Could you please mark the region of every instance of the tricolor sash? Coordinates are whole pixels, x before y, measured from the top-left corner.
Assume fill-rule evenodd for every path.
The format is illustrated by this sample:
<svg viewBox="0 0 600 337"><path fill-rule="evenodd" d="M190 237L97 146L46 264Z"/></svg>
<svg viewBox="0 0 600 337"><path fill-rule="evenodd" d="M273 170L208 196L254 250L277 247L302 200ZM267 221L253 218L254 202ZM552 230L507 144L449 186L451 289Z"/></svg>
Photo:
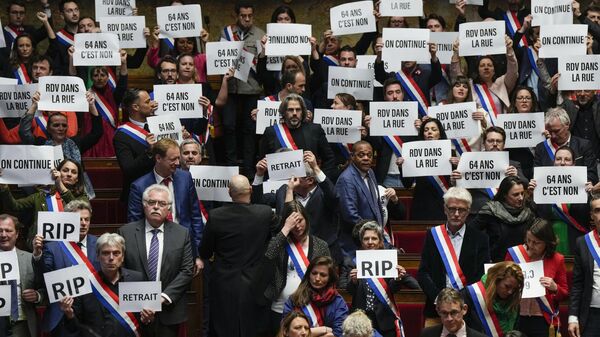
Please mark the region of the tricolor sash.
<svg viewBox="0 0 600 337"><path fill-rule="evenodd" d="M309 318L311 325L311 327L316 327L323 326L324 324L323 318L320 311L311 303L309 303L301 308L302 312Z"/></svg>
<svg viewBox="0 0 600 337"><path fill-rule="evenodd" d="M114 91L117 85L116 76L112 68L110 67L106 67L108 76L108 81L107 83L111 89L112 90Z"/></svg>
<svg viewBox="0 0 600 337"><path fill-rule="evenodd" d="M465 152L471 152L472 150L469 145L467 139L462 138L460 139L452 139L451 141L459 155L461 155Z"/></svg>
<svg viewBox="0 0 600 337"><path fill-rule="evenodd" d="M15 40L20 34L20 33L14 30L14 29L7 25L7 26L4 27L4 30L8 33L9 37L9 41L6 41L6 45L9 49L10 48Z"/></svg>
<svg viewBox="0 0 600 337"><path fill-rule="evenodd" d="M149 132L138 126L130 122L127 122L117 128L117 131L121 131L140 143L146 146L148 146L148 144L146 140L146 136L150 133Z"/></svg>
<svg viewBox="0 0 600 337"><path fill-rule="evenodd" d="M537 61L538 57L533 50L533 46L532 48L531 46L527 48L526 51L530 65L533 71L537 74L538 78L541 78L540 75L539 69L537 65Z"/></svg>
<svg viewBox="0 0 600 337"><path fill-rule="evenodd" d="M553 204L552 207L554 211L555 211L562 221L572 226L580 232L585 234L589 231L579 223L570 213L569 208L569 204L564 203L560 204Z"/></svg>
<svg viewBox="0 0 600 337"><path fill-rule="evenodd" d="M115 117L117 114L113 106L109 104L105 97L94 92L95 100L95 105L98 111L103 118L114 128L116 127Z"/></svg>
<svg viewBox="0 0 600 337"><path fill-rule="evenodd" d="M508 31L511 37L514 37L517 31L521 28L521 24L518 19L517 14L516 12L512 11L505 11L507 12L503 13L504 20L508 29ZM528 45L527 41L524 35L520 38L519 45L521 47L527 47Z"/></svg>
<svg viewBox="0 0 600 337"><path fill-rule="evenodd" d="M387 284L383 278L370 278L365 280L368 285L381 303L386 305L391 310L395 317L394 325L396 332L396 337L405 337L404 333L402 321L396 306L393 295L391 293Z"/></svg>
<svg viewBox="0 0 600 337"><path fill-rule="evenodd" d="M346 160L350 158L352 149L352 144L338 143L337 144L338 148L339 147L342 154Z"/></svg>
<svg viewBox="0 0 600 337"><path fill-rule="evenodd" d="M429 181L435 188L442 197L450 187L450 186L445 176L426 176Z"/></svg>
<svg viewBox="0 0 600 337"><path fill-rule="evenodd" d="M474 84L474 90L478 97L481 105L483 109L487 112L488 118L492 126L496 126L497 122L496 121L497 117L500 112L497 109L493 99L493 95L485 83L481 84Z"/></svg>
<svg viewBox="0 0 600 337"><path fill-rule="evenodd" d="M519 263L526 263L530 261L529 255L528 254L524 246L525 245L519 245L508 248L508 252L514 262Z"/></svg>
<svg viewBox="0 0 600 337"><path fill-rule="evenodd" d="M285 247L288 254L294 265L296 271L301 280L303 278L310 263L310 262L302 246L302 243L294 241L288 240Z"/></svg>
<svg viewBox="0 0 600 337"><path fill-rule="evenodd" d="M496 188L485 188L486 192L488 195L490 199L494 199L494 198L497 193L498 189Z"/></svg>
<svg viewBox="0 0 600 337"><path fill-rule="evenodd" d="M290 133L289 129L285 123L279 123L274 125L274 129L281 146L284 148L289 148L294 150L298 150L298 148L293 139Z"/></svg>
<svg viewBox="0 0 600 337"><path fill-rule="evenodd" d="M243 36L243 31L241 35L239 30L235 31L234 32L233 27L237 27L234 25L229 25L224 28L224 32L225 38L228 41L240 41L244 39Z"/></svg>
<svg viewBox="0 0 600 337"><path fill-rule="evenodd" d="M275 102L279 101L279 98L275 95L272 95L264 97L264 100L267 101Z"/></svg>
<svg viewBox="0 0 600 337"><path fill-rule="evenodd" d="M339 62L338 58L332 55L323 55L323 61L330 66L339 66Z"/></svg>
<svg viewBox="0 0 600 337"><path fill-rule="evenodd" d="M91 263L76 242L61 242L59 244L62 250L74 265L83 265L90 271L90 281L93 293L99 301L117 320L123 327L139 337L139 324L133 313L126 313L119 310L119 298L104 282Z"/></svg>
<svg viewBox="0 0 600 337"><path fill-rule="evenodd" d="M165 38L163 39L165 43L170 50L173 50L175 47L175 39L173 38Z"/></svg>
<svg viewBox="0 0 600 337"><path fill-rule="evenodd" d="M207 120L208 120L206 132L205 137L206 142L208 141L209 137L210 137L214 138L215 134L214 133L214 124L213 105L209 104L207 108Z"/></svg>
<svg viewBox="0 0 600 337"><path fill-rule="evenodd" d="M486 333L490 337L499 337L504 335L498 319L491 305L486 304L485 295L486 289L481 281L467 286L467 288L474 304L474 308L479 318Z"/></svg>
<svg viewBox="0 0 600 337"><path fill-rule="evenodd" d="M597 230L594 230L585 235L585 241L588 248L597 265L599 265L600 267L600 237Z"/></svg>
<svg viewBox="0 0 600 337"><path fill-rule="evenodd" d="M74 35L64 29L62 29L56 33L56 36L59 42L63 45L67 47L74 45Z"/></svg>
<svg viewBox="0 0 600 337"><path fill-rule="evenodd" d="M17 80L17 84L22 85L27 84L31 84L31 80L28 74L26 66L24 64L20 64L13 72L14 75Z"/></svg>
<svg viewBox="0 0 600 337"><path fill-rule="evenodd" d="M553 143L549 137L543 144L548 154L550 159L553 161L555 160L555 155L556 151L558 148L559 147L558 144Z"/></svg>
<svg viewBox="0 0 600 337"><path fill-rule="evenodd" d="M401 82L402 86L409 97L411 101L415 101L418 102L418 109L420 118L427 115L428 107L427 99L425 95L415 81L411 75L407 74L402 70L396 73L396 78Z"/></svg>
<svg viewBox="0 0 600 337"><path fill-rule="evenodd" d="M459 290L465 286L467 282L465 275L463 273L458 261L458 257L447 232L445 224L431 228L431 232L436 246L444 264L446 272L454 289Z"/></svg>
<svg viewBox="0 0 600 337"><path fill-rule="evenodd" d="M208 220L208 213L204 205L201 200L198 200L199 204L200 211L201 215L201 219L204 225L206 225Z"/></svg>
<svg viewBox="0 0 600 337"><path fill-rule="evenodd" d="M62 212L63 210L63 202L60 194L58 191L53 194L46 194L45 201L46 199L47 210L50 212Z"/></svg>
<svg viewBox="0 0 600 337"><path fill-rule="evenodd" d="M401 154L403 143L402 139L398 136L383 136L383 138L388 144L396 155L397 157L401 157Z"/></svg>
<svg viewBox="0 0 600 337"><path fill-rule="evenodd" d="M48 135L47 130L47 120L45 116L42 116L44 115L40 113L40 115L34 118L38 127L42 130L45 135Z"/></svg>

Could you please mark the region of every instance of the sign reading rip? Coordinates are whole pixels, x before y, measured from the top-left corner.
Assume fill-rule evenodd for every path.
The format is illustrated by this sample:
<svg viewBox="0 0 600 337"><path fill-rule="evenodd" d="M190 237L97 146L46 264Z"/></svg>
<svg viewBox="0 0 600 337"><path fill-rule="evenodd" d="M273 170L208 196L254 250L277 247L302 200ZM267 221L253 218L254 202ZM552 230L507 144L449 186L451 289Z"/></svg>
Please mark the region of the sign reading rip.
<svg viewBox="0 0 600 337"><path fill-rule="evenodd" d="M65 268L50 272L44 274L45 283L50 303L54 303L67 296L76 297L84 295L92 292L91 284L88 278L90 275L89 271L84 265L76 265L71 267Z"/></svg>
<svg viewBox="0 0 600 337"><path fill-rule="evenodd" d="M397 251L393 249L388 250L356 250L357 278L394 278L398 277L397 262Z"/></svg>

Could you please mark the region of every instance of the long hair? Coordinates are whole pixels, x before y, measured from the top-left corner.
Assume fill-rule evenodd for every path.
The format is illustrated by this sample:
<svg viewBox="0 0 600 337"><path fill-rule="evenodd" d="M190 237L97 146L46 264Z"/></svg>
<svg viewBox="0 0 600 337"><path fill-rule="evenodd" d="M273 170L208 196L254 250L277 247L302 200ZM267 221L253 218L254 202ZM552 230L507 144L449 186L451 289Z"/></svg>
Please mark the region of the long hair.
<svg viewBox="0 0 600 337"><path fill-rule="evenodd" d="M327 256L322 256L313 259L309 265L305 274L300 284L295 292L289 297L294 307L300 308L308 304L312 299L313 295L316 291L312 287L310 283L310 276L314 268L318 266L325 266L328 268L329 278L326 288L334 287L337 282L338 276L336 267L331 257Z"/></svg>
<svg viewBox="0 0 600 337"><path fill-rule="evenodd" d="M545 244L544 258L552 257L556 251L556 247L558 244L558 239L553 229L553 226L546 220L538 217L527 231L531 233L534 237L544 242Z"/></svg>
<svg viewBox="0 0 600 337"><path fill-rule="evenodd" d="M440 137L439 139L442 140L447 139L447 136L445 132L444 128L442 124L438 119L434 118L430 118L425 121L422 124L419 130L418 137L419 140L424 140L424 130L426 125L430 123L435 123L439 129Z"/></svg>
<svg viewBox="0 0 600 337"><path fill-rule="evenodd" d="M299 212L304 219L306 224L304 233L302 234L303 238L309 234L310 230L310 223L308 213L301 203L294 200L290 202L285 203L283 211L281 215L280 228L282 228L285 223L286 219L294 212Z"/></svg>
<svg viewBox="0 0 600 337"><path fill-rule="evenodd" d="M516 185L522 185L525 191L526 189L525 183L517 176L508 176L503 179L500 184L497 193L493 199L495 201L505 202L508 194L511 188Z"/></svg>
<svg viewBox="0 0 600 337"><path fill-rule="evenodd" d="M296 23L296 17L292 8L286 5L281 5L274 10L271 17L271 23L276 23L277 21L277 17L281 14L285 13L288 14L291 19L291 23Z"/></svg>
<svg viewBox="0 0 600 337"><path fill-rule="evenodd" d="M454 98L453 93L453 88L457 86L458 85L465 85L467 88L467 94L464 102L468 102L472 101L472 91L469 79L468 77L461 75L460 75L456 77L456 78L452 83L451 87L448 90L447 98L446 99L446 103L449 104L457 103Z"/></svg>
<svg viewBox="0 0 600 337"><path fill-rule="evenodd" d="M18 41L24 38L28 38L32 45L32 52L28 62L25 64L29 72L29 67L31 63L31 59L36 55L36 45L33 38L30 34L26 33L22 33L14 40L10 54L9 61L10 65L14 68L17 68L22 62L20 55L18 53Z"/></svg>
<svg viewBox="0 0 600 337"><path fill-rule="evenodd" d="M532 100L531 101L532 105L530 113L531 112L535 112L540 110L540 109L537 97L535 93L532 88L527 86L519 85L511 92L510 99L510 109L509 107L508 113L518 113L516 106L516 99L519 91L524 90L528 91L531 96Z"/></svg>
<svg viewBox="0 0 600 337"><path fill-rule="evenodd" d="M299 311L292 311L285 316L281 322L280 327L279 334L278 332L277 337L286 337L290 330L292 321L296 319L297 318L301 318L305 320L308 324L309 328L310 327L310 322L308 318L303 312ZM311 337L311 332L308 328L308 332L307 337Z"/></svg>
<svg viewBox="0 0 600 337"><path fill-rule="evenodd" d="M84 179L84 175L83 168L81 164L71 159L67 158L60 162L58 166L57 165L57 169L60 173L60 171L64 165L68 163L72 163L76 166L78 171L77 176L78 181L72 186L65 186L76 196L80 195L84 193L84 188L85 184Z"/></svg>
<svg viewBox="0 0 600 337"><path fill-rule="evenodd" d="M510 296L507 300L509 309L512 311L518 311L520 307L521 297L524 284L524 275L519 265L511 261L504 261L496 264L488 270L487 277L485 284L486 291L485 298L488 306L492 306L495 301L499 299L496 292L498 283L503 280L510 277L514 277L517 282L518 288Z"/></svg>
<svg viewBox="0 0 600 337"><path fill-rule="evenodd" d="M491 61L494 68L494 74L492 78L492 82L496 80L498 77L498 65L497 63L492 56L488 55L484 55L486 56L481 56L477 62L477 68L475 72L474 84L475 83L481 84L482 83L482 79L480 78L479 71L479 66L481 62L485 59L489 59Z"/></svg>

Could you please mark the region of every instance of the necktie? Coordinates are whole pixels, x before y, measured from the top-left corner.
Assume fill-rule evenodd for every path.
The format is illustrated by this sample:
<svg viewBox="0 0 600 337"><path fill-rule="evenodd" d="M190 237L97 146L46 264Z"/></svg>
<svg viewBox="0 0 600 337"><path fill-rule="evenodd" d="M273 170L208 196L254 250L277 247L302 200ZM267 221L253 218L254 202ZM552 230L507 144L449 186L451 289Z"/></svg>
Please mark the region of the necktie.
<svg viewBox="0 0 600 337"><path fill-rule="evenodd" d="M10 317L13 322L16 322L18 318L18 305L17 282L18 281L14 280L7 281L11 287L11 317Z"/></svg>
<svg viewBox="0 0 600 337"><path fill-rule="evenodd" d="M154 229L150 231L153 235L151 241L150 248L148 256L148 260L149 280L153 281L157 280L157 269L159 254L159 242L157 236L160 230L158 229Z"/></svg>
<svg viewBox="0 0 600 337"><path fill-rule="evenodd" d="M149 128L147 123L143 125L145 126L142 128L146 131L150 132Z"/></svg>
<svg viewBox="0 0 600 337"><path fill-rule="evenodd" d="M161 183L165 186L168 187L169 187L170 183L172 182L172 178L171 177L167 177L163 179ZM173 220L173 215L171 211L169 211L167 215L167 220L172 222Z"/></svg>

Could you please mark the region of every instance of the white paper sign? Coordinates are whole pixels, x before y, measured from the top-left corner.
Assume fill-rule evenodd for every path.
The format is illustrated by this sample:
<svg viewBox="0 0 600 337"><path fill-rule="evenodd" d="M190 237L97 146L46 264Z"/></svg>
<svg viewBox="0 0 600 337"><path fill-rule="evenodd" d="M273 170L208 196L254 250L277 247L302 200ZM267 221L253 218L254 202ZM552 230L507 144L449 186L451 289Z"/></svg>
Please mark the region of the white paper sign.
<svg viewBox="0 0 600 337"><path fill-rule="evenodd" d="M472 118L472 114L476 111L476 102L464 102L466 103L447 104L428 107L428 115L438 119L442 124L448 138L452 139L469 138L478 136L480 134L479 127L479 121L477 121Z"/></svg>
<svg viewBox="0 0 600 337"><path fill-rule="evenodd" d="M474 56L500 54L506 54L505 33L505 21L500 21L473 22L467 23L463 23L459 25L459 37L460 41L459 48L459 56Z"/></svg>
<svg viewBox="0 0 600 337"><path fill-rule="evenodd" d="M136 6L136 0L95 0L95 18L106 17L114 17L133 16L133 10ZM128 17L127 20L131 19ZM103 32L105 30L102 28Z"/></svg>
<svg viewBox="0 0 600 337"><path fill-rule="evenodd" d="M356 250L356 258L357 278L363 279L364 278L394 278L398 277L397 262L398 258L396 249L381 249L376 250Z"/></svg>
<svg viewBox="0 0 600 337"><path fill-rule="evenodd" d="M279 113L279 107L282 102L276 101L272 101L261 100L257 101L257 111L256 129L256 134L263 134L266 128L270 126L278 123L280 118Z"/></svg>
<svg viewBox="0 0 600 337"><path fill-rule="evenodd" d="M431 32L430 37L430 42L437 44L437 50L436 54L441 64L450 64L453 53L453 43L459 39L459 32Z"/></svg>
<svg viewBox="0 0 600 337"><path fill-rule="evenodd" d="M272 56L301 55L311 55L311 50L310 38L312 35L312 26L305 24L293 24L269 23L267 26L267 42L265 46L265 55Z"/></svg>
<svg viewBox="0 0 600 337"><path fill-rule="evenodd" d="M534 175L537 185L534 191L534 202L538 204L573 203L586 203L588 196L585 190L585 185L587 181L587 168L584 166L553 166L541 167L534 167Z"/></svg>
<svg viewBox="0 0 600 337"><path fill-rule="evenodd" d="M564 91L569 90L596 90L600 89L600 55L582 55L578 56L567 56L558 58L558 71L561 75L558 79L558 90Z"/></svg>
<svg viewBox="0 0 600 337"><path fill-rule="evenodd" d="M38 89L38 83L33 84L15 85L0 85L0 118L11 117L21 117L26 113L30 106L33 95Z"/></svg>
<svg viewBox="0 0 600 337"><path fill-rule="evenodd" d="M546 291L545 287L540 283L540 278L544 276L543 260L533 262L525 263L519 263L524 275L524 285L522 293L522 298L534 298L541 297L546 295Z"/></svg>
<svg viewBox="0 0 600 337"><path fill-rule="evenodd" d="M0 48L5 48L6 46L6 40L5 42L4 34L0 34ZM1 23L0 21L0 27L3 27Z"/></svg>
<svg viewBox="0 0 600 337"><path fill-rule="evenodd" d="M47 185L54 184L50 171L54 167L55 151L53 146L17 145L0 145L0 168L2 171L0 178L0 184L40 184Z"/></svg>
<svg viewBox="0 0 600 337"><path fill-rule="evenodd" d="M338 36L361 33L372 32L376 32L376 20L372 10L374 10L372 1L357 1L330 8L330 25L334 36Z"/></svg>
<svg viewBox="0 0 600 337"><path fill-rule="evenodd" d="M402 28L383 28L383 32L382 36L384 45L382 51L382 60L387 63L393 69L402 69L401 61L415 61L419 63L425 63L429 64L431 61L431 55L429 51L430 29Z"/></svg>
<svg viewBox="0 0 600 337"><path fill-rule="evenodd" d="M76 265L74 266L44 273L44 277L48 298L50 303L54 303L67 296L76 297L91 293L92 292L91 285L89 280L90 274L89 270L83 265Z"/></svg>
<svg viewBox="0 0 600 337"><path fill-rule="evenodd" d="M267 154L266 156L269 178L271 180L289 180L292 176L297 177L302 177L306 176L305 165L303 161L303 150L295 150L293 151L288 151L277 153Z"/></svg>
<svg viewBox="0 0 600 337"><path fill-rule="evenodd" d="M235 166L201 166L191 165L190 170L199 199L204 200L231 202L232 200L229 194L229 185L232 177L239 174L239 167Z"/></svg>
<svg viewBox="0 0 600 337"><path fill-rule="evenodd" d="M568 25L544 25L540 27L540 32L541 46L539 50L539 58L547 58L565 56L581 56L586 55L586 43L588 26L583 24L570 24Z"/></svg>
<svg viewBox="0 0 600 337"><path fill-rule="evenodd" d="M148 127L151 133L155 135L156 141L158 141L164 138L168 138L172 139L176 141L180 144L183 140L182 130L182 126L178 115L172 114L166 114L168 115L154 116L148 117L147 120Z"/></svg>
<svg viewBox="0 0 600 337"><path fill-rule="evenodd" d="M536 145L545 140L543 133L545 129L544 116L544 112L538 112L534 113L499 114L497 117L498 123L506 132L505 148L535 147Z"/></svg>
<svg viewBox="0 0 600 337"><path fill-rule="evenodd" d="M119 282L119 310L125 312L141 312L144 308L158 312L162 311L161 296L162 286L160 281L151 281L147 282Z"/></svg>
<svg viewBox="0 0 600 337"><path fill-rule="evenodd" d="M281 71L285 56L266 56L267 66L267 70L270 71Z"/></svg>
<svg viewBox="0 0 600 337"><path fill-rule="evenodd" d="M17 79L14 78L0 77L0 85L17 85L18 83Z"/></svg>
<svg viewBox="0 0 600 337"><path fill-rule="evenodd" d="M44 76L39 78L38 90L40 94L40 100L38 103L38 109L41 111L64 111L89 112L89 105L86 98L86 89L82 79L76 76Z"/></svg>
<svg viewBox="0 0 600 337"><path fill-rule="evenodd" d="M374 70L350 68L343 67L330 66L328 73L328 90L327 99L334 99L336 94L341 93L347 93L353 95L356 100L373 100L373 92Z"/></svg>
<svg viewBox="0 0 600 337"><path fill-rule="evenodd" d="M263 194L268 194L270 193L275 194L280 187L287 184L287 180L273 180L269 179L268 181L263 182Z"/></svg>
<svg viewBox="0 0 600 337"><path fill-rule="evenodd" d="M207 71L207 75L223 75L231 68L235 68L239 57L244 46L244 41L238 41L230 42L224 41L226 42L210 42L206 43Z"/></svg>
<svg viewBox="0 0 600 337"><path fill-rule="evenodd" d="M62 147L61 145L55 145L54 148L54 168L58 167L60 163L64 160L64 156L63 152Z"/></svg>
<svg viewBox="0 0 600 337"><path fill-rule="evenodd" d="M456 179L456 185L465 188L498 188L501 182L505 177L505 172L509 165L509 153L505 151L492 151L488 152L465 152L461 155L457 170L462 173L462 179Z"/></svg>
<svg viewBox="0 0 600 337"><path fill-rule="evenodd" d="M408 177L430 176L441 175L450 175L452 171L452 167L449 160L451 157L451 140L431 140L427 141L416 141L404 143L402 154L405 162L402 164L403 176Z"/></svg>
<svg viewBox="0 0 600 337"><path fill-rule="evenodd" d="M379 9L381 16L387 17L388 16L416 17L423 16L423 0L382 0L379 5Z"/></svg>
<svg viewBox="0 0 600 337"><path fill-rule="evenodd" d="M160 27L160 31L159 38L172 38L195 37L200 36L202 27L202 18L200 5L181 5L177 6L173 6L157 7L156 10L157 23Z"/></svg>
<svg viewBox="0 0 600 337"><path fill-rule="evenodd" d="M78 212L56 212L38 211L37 224L37 234L42 236L47 241L65 241L78 242L80 239L80 217Z"/></svg>
<svg viewBox="0 0 600 337"><path fill-rule="evenodd" d="M361 139L360 128L362 125L362 112L358 110L344 110L322 109L315 109L313 121L316 124L320 124L325 132L328 143L334 143L353 144Z"/></svg>
<svg viewBox="0 0 600 337"><path fill-rule="evenodd" d="M370 102L370 107L369 109L371 118L370 127L370 136L416 136L418 132L414 125L415 120L418 119L418 102L411 102L407 101L397 102L388 101L390 102Z"/></svg>
<svg viewBox="0 0 600 337"><path fill-rule="evenodd" d="M113 33L80 33L75 34L74 43L75 51L73 57L73 64L76 66L95 66L99 65L106 66L120 66L121 62L120 58L119 43L119 39L117 35Z"/></svg>
<svg viewBox="0 0 600 337"><path fill-rule="evenodd" d="M11 285L0 285L0 317L4 317L12 315L11 314L11 309L12 298Z"/></svg>
<svg viewBox="0 0 600 337"><path fill-rule="evenodd" d="M375 61L377 56L375 55L357 55L356 57L357 61L356 65L356 69L367 69L374 70L375 68ZM375 87L382 87L382 84L375 79L373 80L374 86ZM386 72L389 72L388 66L389 66L387 62L384 62L384 68Z"/></svg>
<svg viewBox="0 0 600 337"><path fill-rule="evenodd" d="M482 6L484 0L466 0L466 5L475 5ZM455 4L456 2L456 0L449 0L450 5L451 4Z"/></svg>
<svg viewBox="0 0 600 337"><path fill-rule="evenodd" d="M203 94L201 84L178 84L170 85L164 84L162 85L154 85L153 91L154 99L158 104L158 108L155 113L158 115L163 115L174 114L179 118L202 118L204 115L203 108L198 101Z"/></svg>
<svg viewBox="0 0 600 337"><path fill-rule="evenodd" d="M245 50L241 50L240 56L235 64L235 70L234 77L244 82L247 82L250 71L252 67L255 56L254 54Z"/></svg>
<svg viewBox="0 0 600 337"><path fill-rule="evenodd" d="M100 24L101 31L107 33L115 33L119 39L119 44L120 48L142 48L146 47L146 39L144 36L145 20L145 16L130 16L125 20L121 17L99 17L98 20Z"/></svg>
<svg viewBox="0 0 600 337"><path fill-rule="evenodd" d="M531 0L531 4L532 26L563 24L573 24L572 0Z"/></svg>
<svg viewBox="0 0 600 337"><path fill-rule="evenodd" d="M0 281L16 280L20 280L19 268L18 259L15 249L11 251L0 251Z"/></svg>

